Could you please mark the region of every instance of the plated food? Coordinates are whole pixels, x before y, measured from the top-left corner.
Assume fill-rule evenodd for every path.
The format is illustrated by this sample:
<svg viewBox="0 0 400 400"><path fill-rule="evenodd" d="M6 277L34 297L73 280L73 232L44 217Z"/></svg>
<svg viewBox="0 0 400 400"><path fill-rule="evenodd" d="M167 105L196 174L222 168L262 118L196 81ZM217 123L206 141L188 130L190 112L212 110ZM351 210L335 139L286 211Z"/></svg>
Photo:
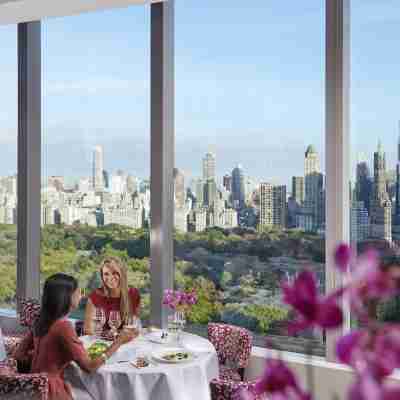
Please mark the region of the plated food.
<svg viewBox="0 0 400 400"><path fill-rule="evenodd" d="M190 361L194 359L194 356L192 352L181 349L170 349L168 350L162 351L154 353L153 356L156 359L163 362L172 363L181 363Z"/></svg>
<svg viewBox="0 0 400 400"><path fill-rule="evenodd" d="M133 360L132 365L137 368L144 368L149 366L150 364L148 360L144 357L139 357L134 361Z"/></svg>
<svg viewBox="0 0 400 400"><path fill-rule="evenodd" d="M180 361L189 360L190 356L191 355L187 352L171 352L173 353L169 353L162 355L162 358L166 361Z"/></svg>
<svg viewBox="0 0 400 400"><path fill-rule="evenodd" d="M90 358L93 359L97 358L98 357L102 354L108 350L109 346L108 344L101 341L96 341L96 342L90 345L87 350Z"/></svg>

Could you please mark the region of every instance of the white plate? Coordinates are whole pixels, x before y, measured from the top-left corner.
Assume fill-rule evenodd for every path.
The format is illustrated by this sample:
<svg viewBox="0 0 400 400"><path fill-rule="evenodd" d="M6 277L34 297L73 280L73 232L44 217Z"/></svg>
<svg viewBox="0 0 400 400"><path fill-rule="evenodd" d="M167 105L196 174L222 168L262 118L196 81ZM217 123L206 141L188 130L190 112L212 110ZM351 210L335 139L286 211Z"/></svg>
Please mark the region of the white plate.
<svg viewBox="0 0 400 400"><path fill-rule="evenodd" d="M146 339L147 339L152 342L160 344L168 344L174 341L174 339L175 339L173 334L168 334L166 337L162 338L162 332L161 330L159 331L151 332L146 335Z"/></svg>
<svg viewBox="0 0 400 400"><path fill-rule="evenodd" d="M179 364L189 362L194 360L195 358L194 354L190 351L185 350L181 348L169 348L162 350L153 352L152 357L156 360L165 363ZM165 356L172 354L176 354L174 353L185 353L189 356L188 357L184 359L173 359L171 360L165 359Z"/></svg>

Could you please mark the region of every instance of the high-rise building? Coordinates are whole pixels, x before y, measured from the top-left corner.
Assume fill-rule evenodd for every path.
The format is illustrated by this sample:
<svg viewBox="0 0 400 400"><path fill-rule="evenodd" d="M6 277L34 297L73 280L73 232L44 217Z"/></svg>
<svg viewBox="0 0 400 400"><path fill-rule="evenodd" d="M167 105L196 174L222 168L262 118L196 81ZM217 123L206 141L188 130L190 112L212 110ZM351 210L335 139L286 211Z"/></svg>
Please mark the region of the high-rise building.
<svg viewBox="0 0 400 400"><path fill-rule="evenodd" d="M400 120L399 122L399 131L398 144L397 148L398 150L397 154L396 173L396 181L395 200L395 216L394 223L396 226L400 226Z"/></svg>
<svg viewBox="0 0 400 400"><path fill-rule="evenodd" d="M377 200L387 199L386 180L387 177L386 172L386 159L385 154L383 150L382 144L379 140L377 150L374 154L374 199Z"/></svg>
<svg viewBox="0 0 400 400"><path fill-rule="evenodd" d="M298 205L302 205L304 202L305 197L304 188L304 177L299 177L293 176L292 179L292 198Z"/></svg>
<svg viewBox="0 0 400 400"><path fill-rule="evenodd" d="M111 175L110 184L110 192L116 194L121 194L125 191L126 187L126 182L124 182L123 176L115 174L113 174Z"/></svg>
<svg viewBox="0 0 400 400"><path fill-rule="evenodd" d="M218 192L215 180L211 179L208 179L204 185L204 205L211 207L213 206L217 199Z"/></svg>
<svg viewBox="0 0 400 400"><path fill-rule="evenodd" d="M386 179L386 159L381 142L379 140L377 150L374 154L374 174L373 197L371 207L371 237L388 241L390 244L392 241L392 205L387 192Z"/></svg>
<svg viewBox="0 0 400 400"><path fill-rule="evenodd" d="M63 191L64 189L64 177L60 176L52 176L48 177L48 186L51 187L55 188L58 191Z"/></svg>
<svg viewBox="0 0 400 400"><path fill-rule="evenodd" d="M313 145L309 145L305 153L305 196L304 205L306 214L311 214L313 219L313 225L315 230L319 228L323 220L321 201L321 197L323 189L323 176L320 170L319 157Z"/></svg>
<svg viewBox="0 0 400 400"><path fill-rule="evenodd" d="M103 170L103 178L104 186L107 190L110 186L110 182L109 173L105 170Z"/></svg>
<svg viewBox="0 0 400 400"><path fill-rule="evenodd" d="M198 208L203 206L204 202L204 181L201 179L197 179L194 181L194 185L196 200L196 207Z"/></svg>
<svg viewBox="0 0 400 400"><path fill-rule="evenodd" d="M174 180L174 184L175 204L176 208L183 208L185 205L185 193L184 176L183 172L176 168L175 167L173 172Z"/></svg>
<svg viewBox="0 0 400 400"><path fill-rule="evenodd" d="M243 170L240 164L232 170L232 202L235 209L240 209L244 207L245 203L245 178Z"/></svg>
<svg viewBox="0 0 400 400"><path fill-rule="evenodd" d="M227 191L231 192L232 190L232 176L227 174L223 176L223 186Z"/></svg>
<svg viewBox="0 0 400 400"><path fill-rule="evenodd" d="M353 201L351 205L350 214L351 223L350 226L350 240L352 244L356 244L357 242L361 242L365 240L369 237L370 232L369 217L367 209L362 201Z"/></svg>
<svg viewBox="0 0 400 400"><path fill-rule="evenodd" d="M127 192L133 194L138 191L138 179L135 177L131 175L128 175L126 185L127 183Z"/></svg>
<svg viewBox="0 0 400 400"><path fill-rule="evenodd" d="M214 153L210 152L207 152L203 159L203 179L206 183L206 181L211 179L215 181L216 177L216 158Z"/></svg>
<svg viewBox="0 0 400 400"><path fill-rule="evenodd" d="M93 156L93 187L95 191L100 191L100 192L104 190L103 163L103 150L102 146L98 145L94 147Z"/></svg>
<svg viewBox="0 0 400 400"><path fill-rule="evenodd" d="M260 188L260 227L273 226L277 226L281 228L286 228L286 185L278 186L274 186L269 183L261 183Z"/></svg>
<svg viewBox="0 0 400 400"><path fill-rule="evenodd" d="M360 154L356 169L356 182L355 189L356 201L363 201L364 205L368 212L370 212L370 202L371 200L373 183L370 174L370 170L367 162L364 156Z"/></svg>

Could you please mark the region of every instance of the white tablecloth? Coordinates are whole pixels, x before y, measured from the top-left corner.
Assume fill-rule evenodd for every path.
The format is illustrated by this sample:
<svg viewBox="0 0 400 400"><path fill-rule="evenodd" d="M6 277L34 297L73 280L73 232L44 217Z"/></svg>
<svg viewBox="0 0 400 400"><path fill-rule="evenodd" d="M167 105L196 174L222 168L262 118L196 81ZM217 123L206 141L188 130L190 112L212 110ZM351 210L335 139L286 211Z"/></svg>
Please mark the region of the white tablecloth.
<svg viewBox="0 0 400 400"><path fill-rule="evenodd" d="M172 346L152 343L144 337L139 337L133 342L122 346L105 364L92 374L84 373L74 362L66 371L65 378L72 384L74 396L78 400L183 400L210 400L209 382L218 376L218 359L214 348L208 340L192 334L184 333L182 342L185 349L192 351L197 357L192 361L179 364L170 364L157 362L145 368L138 369L125 362L118 363L118 361L133 360L138 353L150 356L153 352ZM86 345L94 340L92 337L83 337L82 340Z"/></svg>

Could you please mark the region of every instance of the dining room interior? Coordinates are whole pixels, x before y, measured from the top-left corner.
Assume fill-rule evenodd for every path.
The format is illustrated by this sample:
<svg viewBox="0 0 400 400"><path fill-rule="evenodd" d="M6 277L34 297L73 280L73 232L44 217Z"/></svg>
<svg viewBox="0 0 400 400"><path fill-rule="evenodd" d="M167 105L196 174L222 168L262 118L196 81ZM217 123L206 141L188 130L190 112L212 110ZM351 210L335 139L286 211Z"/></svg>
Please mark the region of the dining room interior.
<svg viewBox="0 0 400 400"><path fill-rule="evenodd" d="M157 400L400 399L400 329L400 157L400 122L395 105L400 91L396 78L400 57L395 54L400 6L388 0L313 0L309 2L180 0L68 0L0 0L0 327L0 399L103 400L114 399ZM63 365L56 374L49 363Z"/></svg>

